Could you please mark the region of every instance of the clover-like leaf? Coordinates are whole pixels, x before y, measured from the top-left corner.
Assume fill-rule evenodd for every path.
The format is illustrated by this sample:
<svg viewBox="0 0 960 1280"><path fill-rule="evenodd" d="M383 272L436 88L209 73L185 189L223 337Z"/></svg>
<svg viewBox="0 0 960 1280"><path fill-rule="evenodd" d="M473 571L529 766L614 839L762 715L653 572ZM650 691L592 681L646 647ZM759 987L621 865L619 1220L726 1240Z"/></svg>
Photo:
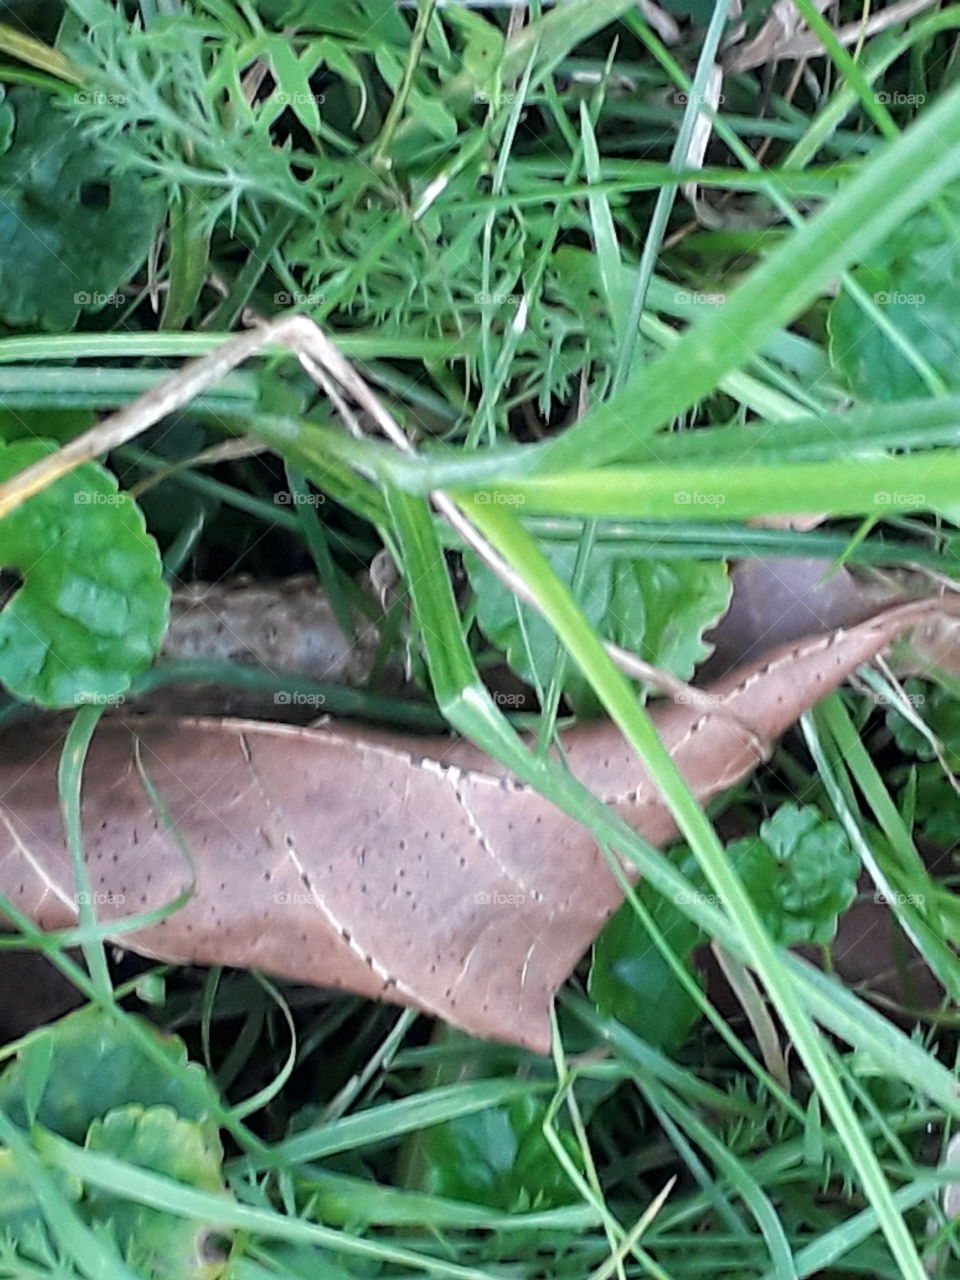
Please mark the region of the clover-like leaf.
<svg viewBox="0 0 960 1280"><path fill-rule="evenodd" d="M30 85L13 88L0 110L0 186L4 194L0 209L0 320L14 328L39 327L56 330L71 330L81 309L98 310L118 297L117 290L144 261L164 210L158 196L151 193L137 177L112 173L103 155L82 134L80 126L54 104L49 94ZM13 109L12 137L4 150L4 134L10 105Z"/></svg>
<svg viewBox="0 0 960 1280"><path fill-rule="evenodd" d="M27 1129L35 1123L77 1144L85 1139L89 1148L114 1154L137 1166L161 1172L186 1184L206 1190L223 1190L220 1143L214 1114L218 1106L217 1092L200 1066L188 1063L183 1042L130 1015L114 1016L89 1005L29 1035L0 1077L0 1109L17 1125ZM77 1208L92 1223L110 1224L131 1259L150 1263L136 1273L175 1279L215 1275L209 1260L203 1257L206 1227L88 1188ZM0 1228L20 1229L41 1218L43 1207L29 1191L11 1153L0 1148ZM76 1201L83 1188L54 1170L65 1194Z"/></svg>
<svg viewBox="0 0 960 1280"><path fill-rule="evenodd" d="M218 1138L208 1127L180 1117L171 1107L133 1104L119 1108L91 1125L85 1144L89 1150L107 1153L131 1165L161 1173L184 1185L208 1191L225 1191L221 1172L222 1152ZM215 1225L149 1207L98 1188L91 1188L84 1199L83 1212L94 1223L109 1223L127 1261L141 1274L161 1280L209 1280L222 1272L221 1260L211 1247L210 1234Z"/></svg>
<svg viewBox="0 0 960 1280"><path fill-rule="evenodd" d="M759 836L736 841L727 849L773 937L785 946L801 943L828 943L834 936L838 917L855 898L859 861L841 825L823 819L816 807L785 803L770 820L761 823Z"/></svg>
<svg viewBox="0 0 960 1280"><path fill-rule="evenodd" d="M128 496L119 492L115 477L99 464L87 463L64 476L0 520L0 568L14 571L22 582L0 613L0 681L19 697L49 707L74 706L83 702L117 698L155 654L168 624L169 591L163 581L157 544L146 532L142 512ZM0 479L7 479L55 448L50 441L21 441L0 447Z"/></svg>

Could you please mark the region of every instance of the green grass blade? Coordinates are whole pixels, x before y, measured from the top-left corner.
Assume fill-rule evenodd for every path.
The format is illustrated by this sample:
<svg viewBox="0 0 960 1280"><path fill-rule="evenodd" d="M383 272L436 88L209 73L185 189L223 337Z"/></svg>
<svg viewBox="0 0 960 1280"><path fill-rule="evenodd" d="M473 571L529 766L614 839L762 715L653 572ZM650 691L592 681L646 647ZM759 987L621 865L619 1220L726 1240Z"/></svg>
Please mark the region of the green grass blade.
<svg viewBox="0 0 960 1280"><path fill-rule="evenodd" d="M737 927L743 950L765 986L791 1040L804 1061L826 1109L846 1143L865 1191L881 1218L888 1243L906 1278L923 1280L925 1274L907 1225L894 1208L890 1189L875 1154L862 1129L816 1029L803 1006L792 977L774 947L747 892L728 861L708 819L694 799L644 710L638 704L628 681L611 662L599 640L542 553L509 512L489 505L473 520L536 596L537 604L589 679L605 708L640 755L711 884Z"/></svg>
<svg viewBox="0 0 960 1280"><path fill-rule="evenodd" d="M697 320L669 352L636 370L618 393L556 439L541 447L541 466L555 470L570 466L587 457L600 464L631 455L634 445L713 390L722 377L755 355L765 339L811 304L833 278L860 259L960 174L960 89L952 89L920 117L911 128L869 160L820 215L806 224L750 273L725 304Z"/></svg>

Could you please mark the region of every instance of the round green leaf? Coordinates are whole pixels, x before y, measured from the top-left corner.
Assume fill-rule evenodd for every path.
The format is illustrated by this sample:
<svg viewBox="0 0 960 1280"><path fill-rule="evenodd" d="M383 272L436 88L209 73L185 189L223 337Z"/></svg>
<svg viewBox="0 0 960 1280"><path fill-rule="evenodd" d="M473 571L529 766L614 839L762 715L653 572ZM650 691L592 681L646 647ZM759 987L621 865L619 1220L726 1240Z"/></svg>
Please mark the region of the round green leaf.
<svg viewBox="0 0 960 1280"><path fill-rule="evenodd" d="M123 693L156 652L168 623L169 596L156 543L146 532L142 512L128 496L119 492L116 477L98 464L88 462L29 499L0 522L0 568L15 571L22 581L0 613L0 681L19 697L49 707L71 707L83 702L112 699ZM50 441L22 441L0 446L0 479L8 479L55 448Z"/></svg>

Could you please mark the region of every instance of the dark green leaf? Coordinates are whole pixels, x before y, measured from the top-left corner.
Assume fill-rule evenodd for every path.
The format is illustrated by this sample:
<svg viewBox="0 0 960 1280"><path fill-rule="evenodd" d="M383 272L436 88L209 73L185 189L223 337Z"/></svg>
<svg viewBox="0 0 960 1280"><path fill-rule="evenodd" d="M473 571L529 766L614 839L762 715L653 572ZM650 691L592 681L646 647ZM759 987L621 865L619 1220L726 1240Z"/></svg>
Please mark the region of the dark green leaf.
<svg viewBox="0 0 960 1280"><path fill-rule="evenodd" d="M513 1213L550 1208L576 1202L579 1196L547 1142L542 1131L546 1105L531 1097L524 1097L506 1106L494 1107L434 1127L425 1133L422 1149L425 1173L423 1190L435 1194L468 1201ZM580 1163L574 1138L566 1131L560 1135L574 1163Z"/></svg>
<svg viewBox="0 0 960 1280"><path fill-rule="evenodd" d="M488 639L503 651L511 668L525 681L541 688L548 684L560 651L559 642L551 627L537 611L519 603L513 594L490 569L473 554L467 554L465 561L470 581L476 595L477 621ZM601 627L610 604L612 584L609 563L586 575L586 589L578 600L585 615L594 626ZM578 709L594 709L594 703L588 682L577 669L569 667L563 688L572 705ZM576 547L567 543L544 548L555 570L564 582L571 583L577 555Z"/></svg>
<svg viewBox="0 0 960 1280"><path fill-rule="evenodd" d="M609 614L609 637L635 652L646 661L684 679L688 679L700 661L709 655L712 647L702 640L703 633L725 613L729 603L731 587L725 563L699 560L662 560L612 560L613 591Z"/></svg>
<svg viewBox="0 0 960 1280"><path fill-rule="evenodd" d="M620 559L596 552L590 558L579 603L589 621L606 636L655 665L687 680L698 662L710 652L702 633L720 617L728 605L730 587L725 565L719 562L676 560L666 562ZM550 681L559 645L550 626L534 610L518 604L515 597L475 555L464 557L469 577L476 595L478 624L491 642L504 651L511 668L528 683L544 686ZM596 701L587 681L572 664L568 665L563 690L576 711L582 714L596 713ZM544 550L559 577L569 585L573 579L578 549L571 544L546 544Z"/></svg>
<svg viewBox="0 0 960 1280"><path fill-rule="evenodd" d="M960 835L960 797L951 781L944 773L941 764L937 762L918 766L916 773L916 822L924 837L936 844L949 848L954 848Z"/></svg>
<svg viewBox="0 0 960 1280"><path fill-rule="evenodd" d="M960 701L936 685L909 678L904 684L904 692L933 735L942 745L947 758L960 764ZM900 749L906 754L924 761L932 761L936 754L933 744L892 705L886 712L886 723Z"/></svg>
<svg viewBox="0 0 960 1280"><path fill-rule="evenodd" d="M651 1044L668 1052L678 1050L699 1016L698 1004L681 983L653 941L645 925L627 901L608 923L595 943L589 981L590 994L601 1013L615 1018ZM695 972L691 959L694 949L702 939L699 929L678 906L641 887L638 892L653 916L656 925L691 974Z"/></svg>
<svg viewBox="0 0 960 1280"><path fill-rule="evenodd" d="M925 210L911 218L852 274L892 323L951 389L960 388L960 241L934 212ZM832 358L854 392L863 399L886 402L925 394L929 391L922 377L904 355L845 292L840 294L830 308L829 321Z"/></svg>
<svg viewBox="0 0 960 1280"><path fill-rule="evenodd" d="M39 327L55 330L71 330L81 310L97 311L117 302L122 286L143 263L159 224L161 205L140 180L111 173L101 155L82 136L80 131L42 90L21 85L7 95L15 114L11 145L4 151L0 145L0 297L0 320L14 328ZM4 121L0 113L0 144L3 139Z"/></svg>

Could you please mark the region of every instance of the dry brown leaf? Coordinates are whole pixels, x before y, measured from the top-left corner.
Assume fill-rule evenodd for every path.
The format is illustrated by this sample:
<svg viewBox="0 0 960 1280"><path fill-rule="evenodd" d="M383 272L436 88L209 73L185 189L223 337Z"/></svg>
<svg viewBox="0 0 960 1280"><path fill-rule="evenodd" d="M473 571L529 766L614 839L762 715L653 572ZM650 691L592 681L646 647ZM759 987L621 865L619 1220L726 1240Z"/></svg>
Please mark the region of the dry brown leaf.
<svg viewBox="0 0 960 1280"><path fill-rule="evenodd" d="M777 61L815 57L823 54L824 48L819 38L804 25L803 19L792 0L775 0L766 20L756 35L749 41L732 45L726 51L724 57L725 69L733 75ZM933 6L935 0L899 0L864 20L859 20L834 29L834 34L840 45L851 45L900 23ZM829 0L814 0L815 8L822 13L828 6Z"/></svg>
<svg viewBox="0 0 960 1280"><path fill-rule="evenodd" d="M349 639L342 630L331 602L315 577L305 574L278 580L263 581L238 578L215 584L194 581L172 592L170 622L159 653L162 662L231 663L279 676L361 687L369 682L375 670L380 633L377 624L355 608L353 614L354 635ZM192 681L169 684L137 699L135 710L165 715L234 715L301 723L318 719L318 699L306 697L296 699L254 685L237 687ZM386 661L378 671L378 692L391 694L400 690L402 673L396 661Z"/></svg>
<svg viewBox="0 0 960 1280"><path fill-rule="evenodd" d="M744 558L731 569L731 602L726 613L706 637L715 650L702 669L700 678L714 678L769 650L806 636L859 623L886 608L928 595L931 589L929 579L920 574L867 571L861 573L819 557Z"/></svg>
<svg viewBox="0 0 960 1280"><path fill-rule="evenodd" d="M804 26L803 17L791 0L775 0L766 18L756 34L748 41L738 41L727 48L724 57L725 68L732 73L739 73L761 65L776 61L783 56L782 51ZM814 0L816 11L821 12L829 5L829 0Z"/></svg>
<svg viewBox="0 0 960 1280"><path fill-rule="evenodd" d="M196 863L195 891L186 906L156 925L123 936L124 945L167 961L245 966L418 1007L478 1035L548 1051L551 997L622 899L615 877L586 830L468 744L339 727L308 729L244 721L145 719L103 721L95 734L86 769L83 814L85 850L98 913L105 920L164 906L191 885L192 875L179 846L151 804L134 760L134 746ZM653 712L660 736L701 803L746 776L762 755L761 742L773 740L804 711L909 628L958 607L954 597L899 605L857 626L790 643L709 686L712 707L666 704ZM79 918L58 803L56 774L62 729L46 724L30 729L8 727L0 736L0 893L46 931L73 926ZM562 740L571 770L652 843L662 845L675 834L674 822L635 754L610 723L573 728Z"/></svg>

